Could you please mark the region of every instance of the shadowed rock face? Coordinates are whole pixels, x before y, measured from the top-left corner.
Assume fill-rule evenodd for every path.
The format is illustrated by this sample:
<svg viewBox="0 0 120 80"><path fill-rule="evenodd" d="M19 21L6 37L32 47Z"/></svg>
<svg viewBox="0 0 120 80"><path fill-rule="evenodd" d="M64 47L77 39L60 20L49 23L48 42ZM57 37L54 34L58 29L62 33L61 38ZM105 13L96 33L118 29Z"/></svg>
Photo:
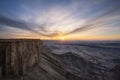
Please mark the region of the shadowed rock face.
<svg viewBox="0 0 120 80"><path fill-rule="evenodd" d="M48 48L44 46L40 40L38 40L20 39L14 40L0 40L0 80L68 80L65 75L67 73L64 70L64 69L60 63L59 59L53 54L51 52Z"/></svg>
<svg viewBox="0 0 120 80"><path fill-rule="evenodd" d="M85 42L86 43L80 43L74 44L76 43L65 44L61 43L49 44L48 47L54 52L57 57L58 60L60 60L60 64L64 67L64 71L67 72L66 75L69 80L109 80L120 80L120 75L119 77L120 71L120 44L119 42L111 43L93 43L89 43L89 44Z"/></svg>
<svg viewBox="0 0 120 80"><path fill-rule="evenodd" d="M34 65L38 62L41 57L42 42L39 40L26 40L20 39L22 40L18 39L20 40L0 40L0 59L1 77L12 77L21 76L27 73L32 67Z"/></svg>
<svg viewBox="0 0 120 80"><path fill-rule="evenodd" d="M22 40L18 39L20 40L0 40L0 74L0 80L69 80L65 77L65 73L64 69L60 63L60 62L55 55L51 53L51 52L47 47L43 46L42 42L39 40L32 40L26 39L28 40L20 39Z"/></svg>
<svg viewBox="0 0 120 80"><path fill-rule="evenodd" d="M71 48L70 47L71 46L63 46L63 49L67 50L66 47L71 49L67 49L69 50L73 50L62 54L53 54L53 50L48 48L47 46L43 45L41 41L39 40L28 40L30 39L25 40L21 39L23 40L0 40L0 80L109 80L120 80L119 73L120 75L120 64L119 53L117 57L112 55L108 54L110 56L106 57L105 55L101 57L100 56L100 55L91 55L86 52L88 51L92 52L94 52L95 50L100 51L112 52L108 50L111 50L117 54L119 51L119 47L115 48L115 51L111 49L113 48L108 49L99 47L99 49L93 46L89 48L87 47L89 46L83 46ZM85 55L80 55L76 54L73 52L71 52L75 50L78 50L80 53ZM59 47L55 46L50 48L61 49ZM92 51L91 50L92 47ZM109 60L110 58L110 62Z"/></svg>

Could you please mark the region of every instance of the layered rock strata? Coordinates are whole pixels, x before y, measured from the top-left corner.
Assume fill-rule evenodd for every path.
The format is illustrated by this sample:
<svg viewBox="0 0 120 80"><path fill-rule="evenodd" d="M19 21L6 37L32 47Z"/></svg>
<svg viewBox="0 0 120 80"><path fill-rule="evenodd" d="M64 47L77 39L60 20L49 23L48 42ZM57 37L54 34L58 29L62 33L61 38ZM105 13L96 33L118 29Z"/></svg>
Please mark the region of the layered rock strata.
<svg viewBox="0 0 120 80"><path fill-rule="evenodd" d="M24 39L26 40L22 39L18 39L20 40L0 40L0 76L3 78L7 78L7 77L9 78L14 77L21 76L27 73L32 67L34 65L40 60L41 56L42 42L39 40L34 40Z"/></svg>

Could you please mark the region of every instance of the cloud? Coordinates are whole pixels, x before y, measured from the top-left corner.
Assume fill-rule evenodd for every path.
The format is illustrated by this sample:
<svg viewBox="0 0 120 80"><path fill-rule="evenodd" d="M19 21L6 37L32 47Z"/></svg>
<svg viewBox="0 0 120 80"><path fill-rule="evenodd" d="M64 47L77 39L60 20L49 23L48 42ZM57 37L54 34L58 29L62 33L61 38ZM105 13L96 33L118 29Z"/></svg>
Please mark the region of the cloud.
<svg viewBox="0 0 120 80"><path fill-rule="evenodd" d="M30 2L28 4L28 2L21 4L21 12L17 14L18 16L18 20L13 19L9 18L6 16L0 15L0 25L4 25L0 27L0 28L4 30L6 26L6 28L10 27L17 28L23 30L29 31L29 32L38 36L42 36L50 38L54 37L60 34L66 36L71 35L81 34L81 32L85 32L94 30L95 29L99 29L99 27L103 28L104 31L104 27L110 28L108 27L110 27L114 28L115 24L115 23L119 23L120 19L120 15L119 17L120 12L120 8L119 1L117 2L113 0L70 0L66 2L62 1L60 2L56 0L55 1L57 2L54 2L54 0L50 1L50 2L46 0L47 1L42 0L42 3L41 0L40 1ZM10 31L7 29L6 29L6 30ZM14 32L13 34L15 34ZM88 35L90 35L89 33ZM12 31L11 32L12 34ZM34 39L34 36L33 37Z"/></svg>
<svg viewBox="0 0 120 80"><path fill-rule="evenodd" d="M56 35L56 33L48 34L43 33L41 32L45 32L45 28L44 30L45 24L42 24L40 25L28 23L21 21L14 20L2 15L0 15L0 26L1 24L0 28L3 30L8 27L11 27L20 29L29 31L36 34L40 36L47 36L47 37L51 36ZM38 31L34 29L34 26L40 27L39 28L40 31Z"/></svg>
<svg viewBox="0 0 120 80"><path fill-rule="evenodd" d="M5 25L17 28L28 30L33 30L31 29L23 22L18 21L10 19L10 18L0 15L0 23L1 25Z"/></svg>
<svg viewBox="0 0 120 80"><path fill-rule="evenodd" d="M87 31L95 28L99 28L100 26L103 27L109 27L106 25L110 25L113 24L117 21L120 21L120 16L116 14L120 13L120 7L119 9L120 6L118 5L114 5L116 6L112 6L112 8L110 8L104 9L104 8L98 12L97 11L93 17L88 19L87 21L86 19L86 23L82 26L79 26L79 27L69 32L64 34L64 35L73 34L75 33Z"/></svg>

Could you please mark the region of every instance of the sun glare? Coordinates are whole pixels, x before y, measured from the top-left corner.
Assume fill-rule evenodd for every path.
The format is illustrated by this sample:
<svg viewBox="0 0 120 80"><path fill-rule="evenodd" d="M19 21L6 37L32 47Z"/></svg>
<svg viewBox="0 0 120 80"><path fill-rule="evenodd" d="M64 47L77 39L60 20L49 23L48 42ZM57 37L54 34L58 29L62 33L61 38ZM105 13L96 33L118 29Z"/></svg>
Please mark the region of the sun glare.
<svg viewBox="0 0 120 80"><path fill-rule="evenodd" d="M65 40L65 37L61 36L63 37L60 37L61 40Z"/></svg>

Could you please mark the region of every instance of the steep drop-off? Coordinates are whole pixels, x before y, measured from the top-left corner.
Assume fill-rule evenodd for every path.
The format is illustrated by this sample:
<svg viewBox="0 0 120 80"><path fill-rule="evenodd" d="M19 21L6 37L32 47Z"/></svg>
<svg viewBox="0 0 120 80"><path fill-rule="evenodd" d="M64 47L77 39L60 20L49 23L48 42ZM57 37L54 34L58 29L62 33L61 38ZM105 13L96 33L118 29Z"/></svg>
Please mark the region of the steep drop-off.
<svg viewBox="0 0 120 80"><path fill-rule="evenodd" d="M41 43L43 42L39 40L23 39L16 39L12 40L0 40L0 80L68 80L65 76L66 73L64 69L60 63L60 59L59 61L56 56L46 47Z"/></svg>
<svg viewBox="0 0 120 80"><path fill-rule="evenodd" d="M41 56L42 42L39 40L33 40L25 39L27 40L20 39L22 40L18 39L20 40L0 40L0 71L1 75L0 73L1 78L11 78L21 76L27 73L32 67L34 65L40 60Z"/></svg>
<svg viewBox="0 0 120 80"><path fill-rule="evenodd" d="M119 47L115 48L104 48L99 47L96 48L97 44L94 48L94 46L91 47L82 45L83 46L75 46L71 45L67 46L63 45L53 45L46 47L48 46L43 45L42 41L40 40L22 39L17 40L19 39L15 40L0 40L0 80L109 80L120 80L119 73L120 75L120 70ZM68 52L62 53L64 54L60 54L58 53L62 51L66 51ZM115 55L111 54L110 53L114 53L112 52L116 53L117 57ZM101 54L102 55L98 55L99 51ZM104 53L108 53L110 54L106 54ZM94 55L91 54L95 53L94 54ZM72 50L70 51L67 50ZM101 52L102 50L102 54Z"/></svg>

